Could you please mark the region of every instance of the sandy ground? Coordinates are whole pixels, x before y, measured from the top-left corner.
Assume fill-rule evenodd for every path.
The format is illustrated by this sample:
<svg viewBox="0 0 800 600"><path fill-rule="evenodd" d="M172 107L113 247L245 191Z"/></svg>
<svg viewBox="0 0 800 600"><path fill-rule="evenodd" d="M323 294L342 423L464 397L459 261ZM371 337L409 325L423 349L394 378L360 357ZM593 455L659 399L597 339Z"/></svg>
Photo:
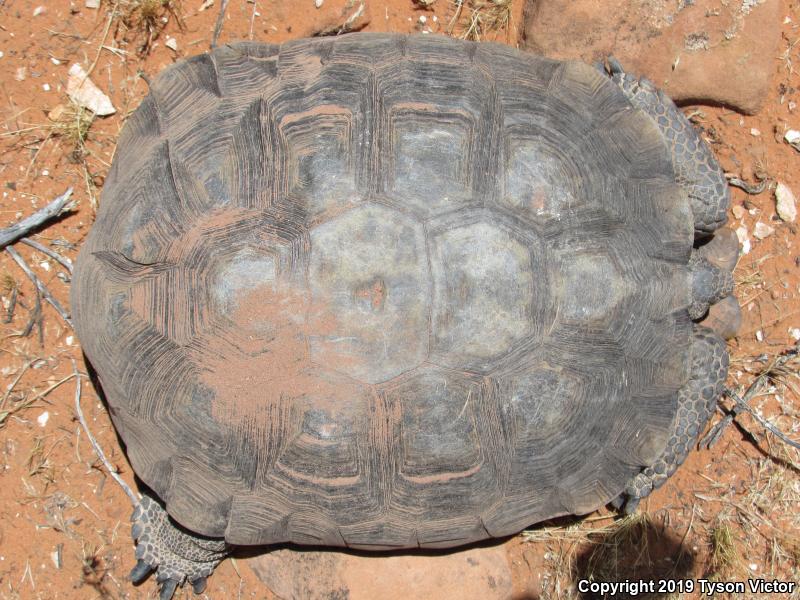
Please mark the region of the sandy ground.
<svg viewBox="0 0 800 600"><path fill-rule="evenodd" d="M14 223L72 186L77 207L33 237L72 260L91 225L120 128L147 91L146 80L174 61L208 49L220 1L201 11L202 0L185 0L172 11L157 7L152 20L145 19L132 1L103 2L98 10L85 7L84 0L0 0L0 149L0 227ZM134 562L129 530L130 502L102 468L75 417L73 358L83 370L78 344L68 325L45 303L38 319L35 288L7 253L0 254L3 314L17 289L14 317L0 329L0 598L154 598L153 581L134 589L125 579ZM591 573L618 578L647 576L714 577L725 582L753 576L800 581L800 456L746 414L710 449L693 453L676 476L642 505L648 518L620 531L607 511L596 513L580 526L543 527L506 541L518 598L570 598L576 578ZM765 192L752 195L734 188L731 225L744 230L750 242L735 271L745 321L737 338L730 343L733 360L729 385L741 393L782 353L792 348L800 334L800 239L796 226L776 217L774 187L780 181L800 195L800 153L782 139L787 128L800 129L797 64L800 60L800 4L784 0L783 39L765 107L757 116L743 116L723 108L687 107L727 171L753 183L766 178ZM231 0L220 41L247 39L281 42L342 24L358 7L330 0L316 10L312 0ZM455 6L440 0L427 10L410 0L369 0L368 10L352 22L368 31L447 32ZM798 359L773 370L751 402L756 411L796 440L800 431ZM80 62L118 109L113 116L91 120L71 112L66 94L67 69L73 62ZM211 580L203 598L272 597L242 560L225 562ZM94 435L128 483L134 480L105 410L91 387L83 385L82 406ZM68 283L64 268L40 252L19 243L14 246L56 298L68 307ZM509 26L480 34L482 38L517 45L523 3L513 2ZM456 36L470 27L468 8L454 20ZM770 227L763 240L755 236L757 222ZM655 595L661 598L697 598L695 593ZM639 543L619 544L625 534ZM186 589L178 597L192 597Z"/></svg>

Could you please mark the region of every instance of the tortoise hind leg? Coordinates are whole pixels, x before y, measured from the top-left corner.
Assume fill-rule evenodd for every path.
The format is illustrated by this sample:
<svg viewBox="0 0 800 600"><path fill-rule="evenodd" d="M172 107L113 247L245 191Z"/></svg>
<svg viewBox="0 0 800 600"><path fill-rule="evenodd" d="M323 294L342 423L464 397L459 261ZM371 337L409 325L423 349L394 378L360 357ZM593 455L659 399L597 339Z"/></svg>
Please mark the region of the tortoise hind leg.
<svg viewBox="0 0 800 600"><path fill-rule="evenodd" d="M629 514L635 510L640 500L665 483L668 479L683 462L715 410L717 400L722 392L728 368L728 355L724 341L710 329L695 324L691 350L692 354L690 379L679 392L677 412L674 421L674 429L661 456L651 466L646 468L629 482L624 491L613 503L617 507L624 507L624 511Z"/></svg>
<svg viewBox="0 0 800 600"><path fill-rule="evenodd" d="M132 535L137 544L135 554L138 562L130 574L130 579L135 583L139 583L145 579L151 571L156 570L156 579L160 586L159 600L170 600L178 586L182 586L186 580L190 582L196 594L202 593L205 588L206 579L214 569L230 552L230 547L223 539L202 537L189 531L175 522L155 499L145 493L132 515Z"/></svg>

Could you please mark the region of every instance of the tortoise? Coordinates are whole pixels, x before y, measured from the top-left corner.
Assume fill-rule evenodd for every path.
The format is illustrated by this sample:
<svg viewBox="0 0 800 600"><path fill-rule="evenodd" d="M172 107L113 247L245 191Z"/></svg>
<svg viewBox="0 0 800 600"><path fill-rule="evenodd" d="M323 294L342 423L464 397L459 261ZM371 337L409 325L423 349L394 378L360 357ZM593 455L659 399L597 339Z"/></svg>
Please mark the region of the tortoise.
<svg viewBox="0 0 800 600"><path fill-rule="evenodd" d="M629 512L677 469L707 423L722 389L729 362L723 338L700 322L712 303L733 304L730 253L719 260L729 196L725 178L709 149L675 105L649 81L632 77L612 58L607 69L526 54L504 46L429 36L353 34L332 39L299 40L279 45L237 42L174 64L160 74L122 132L94 225L80 253L71 293L76 331L144 492L131 520L138 562L130 577L137 583L155 569L164 599L187 581L200 593L215 566L236 546L291 543L373 550L452 547L509 534L558 515L585 514L611 502Z"/></svg>

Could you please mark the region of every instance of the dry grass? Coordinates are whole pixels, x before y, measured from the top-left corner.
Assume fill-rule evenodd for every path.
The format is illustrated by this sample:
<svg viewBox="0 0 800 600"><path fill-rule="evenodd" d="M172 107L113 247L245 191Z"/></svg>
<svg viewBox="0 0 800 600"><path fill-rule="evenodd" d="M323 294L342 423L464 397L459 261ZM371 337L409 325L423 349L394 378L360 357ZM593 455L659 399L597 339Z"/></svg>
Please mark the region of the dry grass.
<svg viewBox="0 0 800 600"><path fill-rule="evenodd" d="M738 548L739 540L735 536L730 524L726 519L719 519L711 532L711 553L708 577L715 580L725 580L741 569L742 565L741 557Z"/></svg>
<svg viewBox="0 0 800 600"><path fill-rule="evenodd" d="M479 41L490 36L496 37L498 33L505 33L508 38L512 28L512 0L455 0L454 14L448 26L448 34L452 35L456 34L461 38L475 41Z"/></svg>
<svg viewBox="0 0 800 600"><path fill-rule="evenodd" d="M137 54L141 57L149 54L155 41L160 37L169 22L170 18L174 18L179 28L184 29L181 17L181 6L179 0L119 0L114 7L119 16L115 36L135 45Z"/></svg>
<svg viewBox="0 0 800 600"><path fill-rule="evenodd" d="M71 150L73 158L79 160L85 157L87 153L85 144L95 117L94 113L72 102L65 105L59 105L47 115L51 123L48 128L52 135L63 140Z"/></svg>
<svg viewBox="0 0 800 600"><path fill-rule="evenodd" d="M685 533L681 537L663 525L656 524L648 514L640 512L611 522L612 516L590 519L565 527L548 527L525 531L522 535L527 542L541 544L547 548L543 555L549 566L542 579L542 600L574 600L587 597L579 593L575 583L579 580L600 581L616 581L686 577L693 564L693 556L685 549L685 541L692 529L692 518ZM636 597L664 600L680 598L680 594L641 593ZM597 526L596 521L606 521L605 525Z"/></svg>

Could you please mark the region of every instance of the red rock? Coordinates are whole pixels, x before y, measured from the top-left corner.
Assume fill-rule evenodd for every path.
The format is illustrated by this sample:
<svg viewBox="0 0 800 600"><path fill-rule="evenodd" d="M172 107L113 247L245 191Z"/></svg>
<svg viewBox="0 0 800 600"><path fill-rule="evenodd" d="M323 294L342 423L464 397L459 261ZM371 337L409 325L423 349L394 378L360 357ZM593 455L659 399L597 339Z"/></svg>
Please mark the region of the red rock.
<svg viewBox="0 0 800 600"><path fill-rule="evenodd" d="M429 598L457 598L461 600L508 600L512 595L512 577L504 546L474 548L446 554L384 555L356 554L332 551L280 549L249 560L248 564L271 591L284 600L328 600L332 598L346 598L350 600L403 600Z"/></svg>
<svg viewBox="0 0 800 600"><path fill-rule="evenodd" d="M745 0L723 3L713 0L566 0L527 0L524 22L525 48L555 58L596 62L613 53L628 71L646 76L678 102L697 102L727 105L747 113L756 113L763 103L772 76L779 64L775 59L779 52L781 13L779 0Z"/></svg>

